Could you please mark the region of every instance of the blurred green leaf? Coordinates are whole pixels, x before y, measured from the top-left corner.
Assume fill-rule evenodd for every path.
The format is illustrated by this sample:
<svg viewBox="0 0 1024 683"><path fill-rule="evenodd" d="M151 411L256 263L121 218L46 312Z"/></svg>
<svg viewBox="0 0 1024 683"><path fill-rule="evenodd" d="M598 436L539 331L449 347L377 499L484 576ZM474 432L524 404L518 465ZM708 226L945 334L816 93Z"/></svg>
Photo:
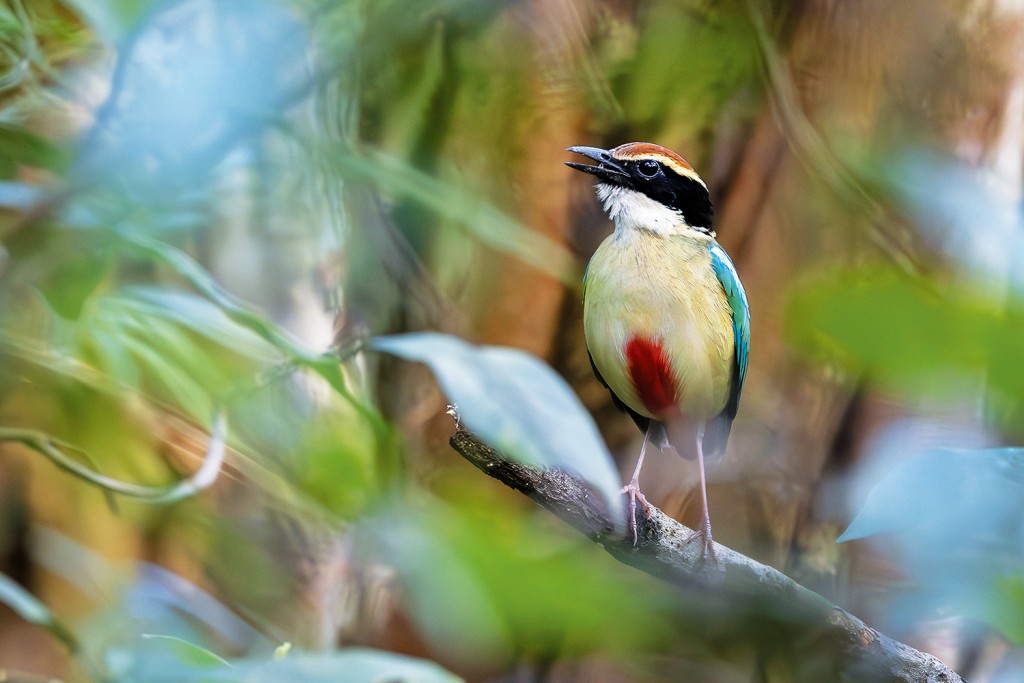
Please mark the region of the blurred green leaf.
<svg viewBox="0 0 1024 683"><path fill-rule="evenodd" d="M90 364L123 386L139 390L155 399L177 406L202 422L208 420L215 406L243 384L252 382L254 375L282 362L285 357L247 328L235 323L210 302L187 293L149 288L131 288L98 297L76 323L74 342L64 347L67 353Z"/></svg>
<svg viewBox="0 0 1024 683"><path fill-rule="evenodd" d="M670 616L673 603L669 588L616 562L598 547L561 526L551 526L546 516L510 503L495 493L467 491L472 479L457 479L452 485L454 502L450 505L422 498L368 521L361 538L397 568L408 590L403 594L418 628L431 647L471 666L526 658L543 660L579 656L598 651L630 656L639 651L656 651L675 638Z"/></svg>
<svg viewBox="0 0 1024 683"><path fill-rule="evenodd" d="M837 273L793 289L786 315L791 340L803 348L834 356L851 370L884 381L905 381L939 372L980 369L984 360L982 341L986 327L980 310L959 296L929 285L926 281L891 271L870 269Z"/></svg>
<svg viewBox="0 0 1024 683"><path fill-rule="evenodd" d="M40 292L56 313L66 319L73 320L78 318L86 301L108 274L113 263L108 256L90 251L71 255L46 279L38 285Z"/></svg>
<svg viewBox="0 0 1024 683"><path fill-rule="evenodd" d="M566 382L542 361L522 351L510 348L473 346L455 337L432 332L374 338L373 348L429 365L463 421L483 439L495 448L526 463L563 468L577 473L603 496L615 520L624 521L620 481L612 459L592 419Z"/></svg>
<svg viewBox="0 0 1024 683"><path fill-rule="evenodd" d="M33 286L41 295L51 309L64 319L73 320L79 317L83 307L99 286L113 271L115 253L110 248L110 234L100 230L69 230L56 223L44 221L4 234L4 246L10 257L10 268L7 282L12 291ZM29 303L23 298L13 298L7 302L5 313L25 309Z"/></svg>
<svg viewBox="0 0 1024 683"><path fill-rule="evenodd" d="M235 323L248 329L271 344L292 361L315 372L325 379L340 395L348 400L369 421L379 429L386 429L377 413L365 405L350 388L338 358L330 353L318 353L307 347L273 322L254 310L218 284L206 270L190 256L181 250L163 242L138 234L127 234L123 236L131 247L141 255L170 267L216 306Z"/></svg>
<svg viewBox="0 0 1024 683"><path fill-rule="evenodd" d="M14 179L19 166L27 166L62 172L68 163L69 155L54 143L26 129L5 124L0 124L0 179Z"/></svg>
<svg viewBox="0 0 1024 683"><path fill-rule="evenodd" d="M195 418L211 414L215 403L220 397L210 396L210 388L229 389L225 382L205 381L203 375L219 375L217 366L208 358L203 365L206 372L197 376L175 361L171 349L182 352L193 364L202 357L197 346L173 328L167 328L163 335L140 339L125 335L120 338L121 350L134 359L140 370L139 375L144 381L142 388L159 399L186 410ZM161 326L155 324L153 331L159 334ZM185 345L173 345L176 340Z"/></svg>
<svg viewBox="0 0 1024 683"><path fill-rule="evenodd" d="M293 510L305 509L316 516L329 512L334 519L350 519L362 513L377 500L377 495L398 477L398 443L393 429L382 433L344 398L325 391L318 377L310 373L289 371L236 396L231 404L233 432L250 455L243 462L247 478L278 496L284 496Z"/></svg>
<svg viewBox="0 0 1024 683"><path fill-rule="evenodd" d="M232 667L227 661L210 651L195 644L174 636L144 633L140 636L145 640L157 640L164 641L167 648L175 657L178 661L187 666L197 668L218 667L222 666Z"/></svg>
<svg viewBox="0 0 1024 683"><path fill-rule="evenodd" d="M1024 644L1024 570L1013 575L997 578L995 582L995 599L987 615L987 621L1012 642L1018 644Z"/></svg>
<svg viewBox="0 0 1024 683"><path fill-rule="evenodd" d="M285 358L275 347L250 329L235 322L221 309L207 300L183 291L176 291L165 287L137 286L123 289L125 308L143 314L164 317L244 356L266 364L280 364Z"/></svg>
<svg viewBox="0 0 1024 683"><path fill-rule="evenodd" d="M302 432L295 464L295 485L307 495L345 519L350 519L365 511L367 506L381 491L382 486L376 450L373 446L373 436L365 425L358 422L355 416L337 410L331 414L321 413L302 422Z"/></svg>
<svg viewBox="0 0 1024 683"><path fill-rule="evenodd" d="M442 521L439 514L425 514L423 510L410 511L405 520L391 519L384 522L386 533L380 535L378 542L383 547L388 563L398 567L409 587L408 598L413 616L430 644L438 651L446 651L460 658L479 663L509 660L514 637L507 622L507 616L497 605L503 590L490 585L490 579L482 569L454 548L451 537L433 525ZM488 538L490 530L478 529L464 529L471 536ZM508 561L508 553L500 553L500 557ZM448 524L459 523L454 518Z"/></svg>
<svg viewBox="0 0 1024 683"><path fill-rule="evenodd" d="M635 55L625 64L617 75L615 90L629 126L649 131L658 131L670 126L674 135L681 125L683 135L694 139L714 125L724 105L742 89L758 84L760 77L760 58L758 44L749 16L749 5L739 0L711 4L659 2L644 5L640 14L640 34L637 39Z"/></svg>
<svg viewBox="0 0 1024 683"><path fill-rule="evenodd" d="M1004 302L994 293L958 282L941 283L881 268L865 268L836 273L805 282L791 291L785 317L789 340L796 346L842 366L853 375L870 378L888 387L928 395L962 393L962 383L984 375L997 416L1005 425L1013 425L1024 409L1019 399L1024 395L1024 366L1019 361L1018 339L1024 338L1024 302L1011 298Z"/></svg>

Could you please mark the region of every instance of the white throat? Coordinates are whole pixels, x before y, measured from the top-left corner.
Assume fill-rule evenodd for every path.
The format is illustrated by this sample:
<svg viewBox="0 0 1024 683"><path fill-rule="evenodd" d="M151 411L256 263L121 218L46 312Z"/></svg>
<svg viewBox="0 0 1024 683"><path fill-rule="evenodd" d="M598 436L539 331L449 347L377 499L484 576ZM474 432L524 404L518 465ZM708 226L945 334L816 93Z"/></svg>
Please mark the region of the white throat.
<svg viewBox="0 0 1024 683"><path fill-rule="evenodd" d="M603 203L605 211L615 223L616 231L645 230L663 235L676 234L694 229L686 224L682 212L670 208L640 192L623 187L600 182L596 187L597 196Z"/></svg>

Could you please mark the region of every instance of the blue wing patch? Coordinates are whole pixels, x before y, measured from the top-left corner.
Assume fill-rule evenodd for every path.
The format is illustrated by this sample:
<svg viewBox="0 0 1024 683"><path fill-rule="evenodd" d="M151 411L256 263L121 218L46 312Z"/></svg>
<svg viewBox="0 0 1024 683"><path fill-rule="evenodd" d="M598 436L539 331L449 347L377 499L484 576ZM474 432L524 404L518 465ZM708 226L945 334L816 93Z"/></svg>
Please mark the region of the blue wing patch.
<svg viewBox="0 0 1024 683"><path fill-rule="evenodd" d="M750 338L750 315L746 295L731 259L717 243L713 243L709 248L713 270L724 291L731 310L734 339L734 359L732 379L728 401L721 414L707 426L704 438L705 454L714 458L724 452L734 418L737 412L739 400L747 369Z"/></svg>
<svg viewBox="0 0 1024 683"><path fill-rule="evenodd" d="M738 406L739 397L747 370L750 339L750 316L747 298L732 261L726 252L715 242L710 248L713 269L725 293L732 312L735 351L734 378L726 411L730 417L734 417Z"/></svg>

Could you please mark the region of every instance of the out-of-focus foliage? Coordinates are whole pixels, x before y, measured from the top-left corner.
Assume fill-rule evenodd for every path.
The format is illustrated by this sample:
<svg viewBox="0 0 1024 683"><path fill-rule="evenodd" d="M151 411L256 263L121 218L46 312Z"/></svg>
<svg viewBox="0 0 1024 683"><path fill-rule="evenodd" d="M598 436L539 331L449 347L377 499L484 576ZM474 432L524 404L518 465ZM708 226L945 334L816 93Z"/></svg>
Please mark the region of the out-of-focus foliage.
<svg viewBox="0 0 1024 683"><path fill-rule="evenodd" d="M616 564L599 549L579 539L568 539L545 522L508 514L489 496L477 494L448 507L426 500L398 507L378 522L390 531L366 542L401 571L412 603L412 615L432 646L466 663L484 667L521 658L541 662L556 657L578 657L598 650L621 658L638 651L658 652L678 636L670 618L674 600L669 589Z"/></svg>
<svg viewBox="0 0 1024 683"><path fill-rule="evenodd" d="M1024 396L1024 368L1017 361L1016 341L1024 334L1024 319L1015 305L1005 309L991 294L963 281L941 282L877 266L831 274L817 280L794 295L789 312L793 341L842 362L852 374L869 378L894 389L934 396L944 393L954 399L966 385L985 375L992 401L1003 410L997 414L1010 425L1018 423L1020 406L1015 397Z"/></svg>
<svg viewBox="0 0 1024 683"><path fill-rule="evenodd" d="M366 355L360 335L403 329L419 316L414 304L443 298L432 289L477 277L473 254L498 252L574 288L583 269L561 241L523 224L518 188L535 165L531 137L551 107L538 105L555 82L572 83L606 115L623 116L611 93L638 88L652 54L624 60L615 45L596 60L582 53L563 63L522 57L556 48L566 27L553 25L545 38L543 12L524 3L219 0L112 1L13 3L0 14L5 75L0 102L0 422L7 452L27 463L30 480L51 482L17 499L31 526L32 561L67 584L39 588L42 600L5 578L1 597L25 619L48 628L72 646L72 677L111 680L451 680L440 667L376 651L334 648L348 603L364 589L358 578L386 565L398 574L383 605L398 601L423 649L446 663L483 670L599 653L621 659L661 657L681 635L671 619L676 599L667 588L619 566L590 545L460 474L427 487L408 478L396 425L378 411L373 377L383 354ZM525 355L423 335L385 338L377 346L430 364L468 422L500 446L579 471L618 509L618 478L590 417L550 367ZM709 31L665 5L645 20L652 31L670 19L710 56L719 38L743 44L741 11ZM702 129L752 74L749 54L701 104ZM166 500L147 491L199 496L166 508L138 505ZM635 103L655 124L654 105L636 91ZM332 323L343 300L341 337ZM558 140L546 156L579 140ZM152 558L171 568L122 558Z"/></svg>
<svg viewBox="0 0 1024 683"><path fill-rule="evenodd" d="M141 565L128 586L120 585L129 577L93 553L51 530L40 530L41 559L56 571L63 572L84 590L94 592L113 590L120 594L119 600L91 619L81 638L79 657L88 672L108 680L183 681L361 681L391 679L431 682L460 680L432 663L383 652L355 649L338 652L314 653L293 652L289 643L274 643L207 593L154 565ZM236 650L243 648L252 653L252 657L227 659L214 652L222 648ZM32 605L33 621L53 620L43 605ZM68 559L78 560L80 570L74 574L69 571Z"/></svg>
<svg viewBox="0 0 1024 683"><path fill-rule="evenodd" d="M184 679L208 683L242 681L254 683L276 683L280 681L300 681L342 683L382 680L398 680L413 683L450 683L462 680L434 664L409 657L373 650L352 649L335 653L298 653L277 659L269 657L227 661L189 642L166 637L144 637L140 647L128 654L115 670L117 675L125 680L144 680L156 683L175 683Z"/></svg>
<svg viewBox="0 0 1024 683"><path fill-rule="evenodd" d="M752 23L749 3L729 0L706 7L695 6L682 10L674 3L650 3L639 6L644 29L630 58L613 64L616 101L622 106L621 117L639 129L656 130L677 125L682 127L674 134L695 138L707 133L719 120L723 111L739 97L751 100L757 90L762 58Z"/></svg>
<svg viewBox="0 0 1024 683"><path fill-rule="evenodd" d="M685 606L703 598L636 575L479 475L459 469L440 436L446 397L414 367L365 344L374 334L391 354L427 363L468 424L508 450L580 471L617 505L616 478L592 424L548 366L512 352L417 332L427 329L529 348L558 364L591 407L599 405L579 335L578 288L584 257L606 226L585 183L560 165L565 146L651 140L676 148L699 167L719 203L719 233L747 282L753 318L751 373L727 462L741 463L712 483L712 516L751 555L781 547L819 573L832 598L843 594L834 535L808 509L835 456L803 445L856 442L856 427L823 427L803 363L839 368L835 393L885 394L909 410L925 402L975 407L988 438L1018 436L1024 383L1017 342L1021 337L1019 187L947 158L950 149L973 149L973 102L996 103L1005 69L968 67L998 61L996 12L966 12L955 3L825 3L424 0L12 0L0 7L0 503L0 598L21 619L46 628L70 650L68 680L451 680L439 666L350 645L372 645L422 656L475 678L545 674L567 661L599 662L598 673L657 680L768 680L777 634L752 634L750 651L729 641L729 606L716 624L694 623ZM893 624L950 613L977 617L1019 643L1022 576L1014 450L952 451L945 442L871 470L853 466L841 485L877 485L847 537L892 538L909 589L893 606ZM622 424L639 440L625 416L601 421L606 435ZM153 506L154 491L190 499ZM962 124L964 143L938 142ZM752 519L752 539L728 526Z"/></svg>

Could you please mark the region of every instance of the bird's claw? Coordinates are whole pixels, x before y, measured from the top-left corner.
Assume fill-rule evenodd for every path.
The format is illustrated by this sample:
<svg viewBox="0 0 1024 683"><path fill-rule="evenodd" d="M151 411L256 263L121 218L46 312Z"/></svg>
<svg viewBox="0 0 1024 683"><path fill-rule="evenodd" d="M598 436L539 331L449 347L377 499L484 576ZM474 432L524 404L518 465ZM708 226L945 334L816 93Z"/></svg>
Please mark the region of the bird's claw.
<svg viewBox="0 0 1024 683"><path fill-rule="evenodd" d="M701 556L700 560L702 567L704 562L710 559L713 565L717 566L718 562L711 533L710 519L703 519L700 525L700 528L694 531L683 544L688 545L699 538L701 542Z"/></svg>
<svg viewBox="0 0 1024 683"><path fill-rule="evenodd" d="M643 506L648 519L652 509L651 505L639 488L637 482L633 481L622 488L620 492L629 496L628 515L630 532L634 548L638 542L638 529L636 517L636 504L638 499Z"/></svg>

